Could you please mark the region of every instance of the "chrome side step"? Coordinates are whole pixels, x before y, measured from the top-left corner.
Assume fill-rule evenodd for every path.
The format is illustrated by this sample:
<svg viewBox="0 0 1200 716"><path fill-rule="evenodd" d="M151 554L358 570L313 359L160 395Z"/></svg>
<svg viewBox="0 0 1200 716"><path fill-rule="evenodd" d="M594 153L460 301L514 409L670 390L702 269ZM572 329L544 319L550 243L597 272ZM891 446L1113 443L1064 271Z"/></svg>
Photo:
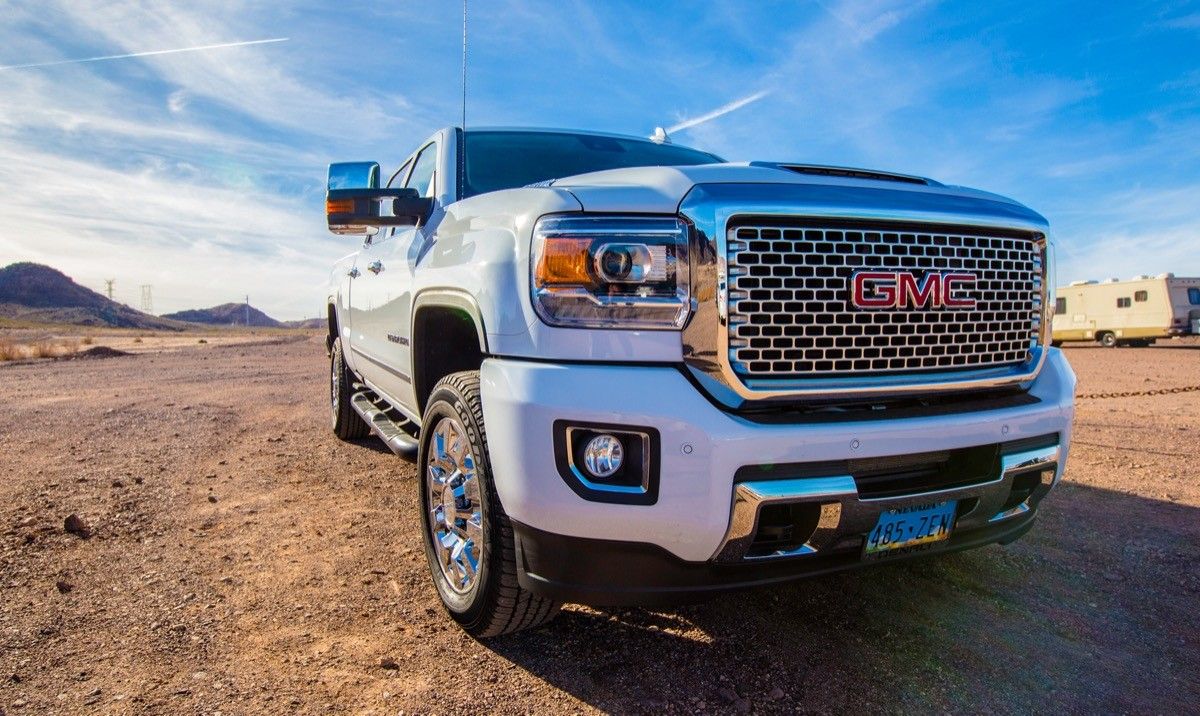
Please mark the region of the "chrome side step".
<svg viewBox="0 0 1200 716"><path fill-rule="evenodd" d="M417 427L410 421L402 417L395 419L389 414L393 410L384 400L374 397L372 392L363 389L351 396L351 406L369 425L373 433L382 439L389 449L396 454L406 458L415 459L419 449L419 444L416 438Z"/></svg>

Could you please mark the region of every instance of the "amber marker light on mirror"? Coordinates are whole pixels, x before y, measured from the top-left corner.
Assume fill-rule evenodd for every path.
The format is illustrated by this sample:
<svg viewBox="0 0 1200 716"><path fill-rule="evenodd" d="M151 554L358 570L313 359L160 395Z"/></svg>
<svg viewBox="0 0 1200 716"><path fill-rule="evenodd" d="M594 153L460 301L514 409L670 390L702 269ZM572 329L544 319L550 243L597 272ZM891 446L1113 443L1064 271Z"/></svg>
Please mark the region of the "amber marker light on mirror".
<svg viewBox="0 0 1200 716"><path fill-rule="evenodd" d="M332 214L348 214L354 212L355 204L354 199L331 199L327 198L326 203L326 211L327 215Z"/></svg>

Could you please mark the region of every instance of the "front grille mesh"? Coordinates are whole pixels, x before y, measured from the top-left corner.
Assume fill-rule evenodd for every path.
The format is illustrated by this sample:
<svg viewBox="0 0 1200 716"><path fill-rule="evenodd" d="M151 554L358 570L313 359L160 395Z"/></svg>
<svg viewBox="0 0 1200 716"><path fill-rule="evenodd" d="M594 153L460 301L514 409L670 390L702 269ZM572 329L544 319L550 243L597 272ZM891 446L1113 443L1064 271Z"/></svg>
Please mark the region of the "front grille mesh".
<svg viewBox="0 0 1200 716"><path fill-rule="evenodd" d="M983 230L835 224L826 220L760 223L734 220L728 227L729 359L735 372L745 378L781 379L828 378L869 374L973 369L1023 363L1036 341L1041 326L1042 251L1032 237ZM920 276L927 272L952 271L974 273L978 281L963 293L977 300L973 309L913 309L857 310L850 304L851 275L858 270L910 271Z"/></svg>

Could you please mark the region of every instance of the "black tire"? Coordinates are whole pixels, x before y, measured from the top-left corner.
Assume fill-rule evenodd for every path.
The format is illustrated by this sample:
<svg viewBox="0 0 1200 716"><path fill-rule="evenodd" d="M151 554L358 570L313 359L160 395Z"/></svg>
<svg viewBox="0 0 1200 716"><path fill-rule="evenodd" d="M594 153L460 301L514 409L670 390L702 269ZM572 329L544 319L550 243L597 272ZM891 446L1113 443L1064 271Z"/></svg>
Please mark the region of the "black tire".
<svg viewBox="0 0 1200 716"><path fill-rule="evenodd" d="M1114 333L1109 332L1105 332L1099 335L1097 339L1101 346L1108 348L1112 348L1118 345L1117 339Z"/></svg>
<svg viewBox="0 0 1200 716"><path fill-rule="evenodd" d="M448 375L436 384L428 401L422 423L419 458L422 527L426 556L439 597L450 616L467 632L477 638L493 637L539 626L553 619L561 605L522 589L518 583L516 556L512 525L500 502L492 481L477 371L464 371ZM434 504L431 500L430 457L436 429L447 417L465 433L474 468L474 479L477 483L482 529L482 546L476 576L464 593L451 586L438 558L431 523Z"/></svg>
<svg viewBox="0 0 1200 716"><path fill-rule="evenodd" d="M353 394L353 385L354 377L346 365L340 338L336 338L332 344L330 354L330 370L331 426L337 437L343 440L355 440L365 438L371 434L370 428L358 413L351 406L350 399Z"/></svg>

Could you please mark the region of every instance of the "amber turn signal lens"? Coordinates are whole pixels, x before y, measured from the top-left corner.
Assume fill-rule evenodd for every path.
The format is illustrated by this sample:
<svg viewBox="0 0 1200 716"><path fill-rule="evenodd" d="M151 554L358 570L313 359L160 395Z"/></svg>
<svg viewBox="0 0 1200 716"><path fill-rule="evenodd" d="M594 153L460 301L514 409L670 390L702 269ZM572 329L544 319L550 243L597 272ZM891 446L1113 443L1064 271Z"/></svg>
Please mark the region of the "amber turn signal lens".
<svg viewBox="0 0 1200 716"><path fill-rule="evenodd" d="M589 250L593 240L587 238L546 238L535 276L535 280L538 286L562 285L590 285L593 281L589 271Z"/></svg>
<svg viewBox="0 0 1200 716"><path fill-rule="evenodd" d="M354 199L326 199L326 209L327 215L332 214L354 213Z"/></svg>

